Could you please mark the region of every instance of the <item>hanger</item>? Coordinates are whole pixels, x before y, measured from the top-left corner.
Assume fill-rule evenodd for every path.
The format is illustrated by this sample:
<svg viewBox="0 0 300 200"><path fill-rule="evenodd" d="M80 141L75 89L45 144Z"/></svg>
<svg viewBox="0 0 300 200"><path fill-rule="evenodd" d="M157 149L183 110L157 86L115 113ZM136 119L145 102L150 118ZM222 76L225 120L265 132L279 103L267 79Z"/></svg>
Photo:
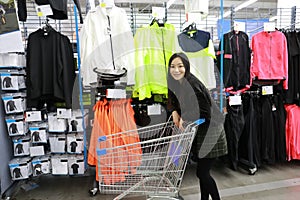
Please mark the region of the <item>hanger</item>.
<svg viewBox="0 0 300 200"><path fill-rule="evenodd" d="M160 20L155 17L153 17L150 23L150 27L151 26L155 23L157 23L159 27L164 27L164 23L165 25L164 20L160 19L162 20Z"/></svg>
<svg viewBox="0 0 300 200"><path fill-rule="evenodd" d="M46 17L45 24L42 28L44 32L44 36L47 36L50 31L54 29L52 27L49 23L49 19L47 18Z"/></svg>
<svg viewBox="0 0 300 200"><path fill-rule="evenodd" d="M192 36L193 38L193 34L197 32L197 29L196 24L197 23L193 22L185 28L184 27L183 32L189 34L191 38Z"/></svg>

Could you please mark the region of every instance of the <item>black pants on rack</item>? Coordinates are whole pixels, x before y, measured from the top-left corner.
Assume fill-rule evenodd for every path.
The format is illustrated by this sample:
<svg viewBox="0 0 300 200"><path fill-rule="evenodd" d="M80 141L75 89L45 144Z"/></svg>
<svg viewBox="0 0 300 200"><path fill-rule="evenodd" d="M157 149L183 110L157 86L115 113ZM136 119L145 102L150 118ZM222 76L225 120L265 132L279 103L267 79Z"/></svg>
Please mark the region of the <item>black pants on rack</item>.
<svg viewBox="0 0 300 200"><path fill-rule="evenodd" d="M227 105L227 109L228 113L226 116L225 123L225 128L227 141L228 151L228 156L231 163L233 169L237 171L237 167L239 159L239 142L244 126L245 123L243 109L243 105L237 105L231 106Z"/></svg>
<svg viewBox="0 0 300 200"><path fill-rule="evenodd" d="M197 160L197 177L198 177L200 182L201 200L208 200L210 195L212 199L213 200L220 200L220 198L217 186L215 181L211 175L210 174L210 170L212 166L216 159L214 158L203 158Z"/></svg>

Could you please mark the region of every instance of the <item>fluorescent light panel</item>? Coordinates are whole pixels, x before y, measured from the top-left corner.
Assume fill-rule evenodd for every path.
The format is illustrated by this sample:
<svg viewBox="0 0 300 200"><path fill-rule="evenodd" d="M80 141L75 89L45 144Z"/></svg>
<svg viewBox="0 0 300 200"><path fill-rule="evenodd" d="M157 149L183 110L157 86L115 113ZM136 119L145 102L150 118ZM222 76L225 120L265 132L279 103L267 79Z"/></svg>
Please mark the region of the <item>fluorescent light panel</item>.
<svg viewBox="0 0 300 200"><path fill-rule="evenodd" d="M177 0L169 0L167 3L167 9L171 8L169 7Z"/></svg>
<svg viewBox="0 0 300 200"><path fill-rule="evenodd" d="M234 8L234 11L237 11L249 6L250 5L258 1L259 0L249 0L241 4ZM226 11L228 12L225 12L223 16L224 18L230 15L231 13L231 11Z"/></svg>

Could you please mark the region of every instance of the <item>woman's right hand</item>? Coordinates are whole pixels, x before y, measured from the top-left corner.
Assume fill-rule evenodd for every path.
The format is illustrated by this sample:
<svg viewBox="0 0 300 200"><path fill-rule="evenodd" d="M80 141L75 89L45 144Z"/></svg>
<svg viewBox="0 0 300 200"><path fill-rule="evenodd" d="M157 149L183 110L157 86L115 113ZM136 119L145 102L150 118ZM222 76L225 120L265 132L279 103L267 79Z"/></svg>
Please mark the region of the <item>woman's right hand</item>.
<svg viewBox="0 0 300 200"><path fill-rule="evenodd" d="M173 111L172 114L174 124L181 129L185 129L183 127L183 121L181 117L180 116L177 111Z"/></svg>

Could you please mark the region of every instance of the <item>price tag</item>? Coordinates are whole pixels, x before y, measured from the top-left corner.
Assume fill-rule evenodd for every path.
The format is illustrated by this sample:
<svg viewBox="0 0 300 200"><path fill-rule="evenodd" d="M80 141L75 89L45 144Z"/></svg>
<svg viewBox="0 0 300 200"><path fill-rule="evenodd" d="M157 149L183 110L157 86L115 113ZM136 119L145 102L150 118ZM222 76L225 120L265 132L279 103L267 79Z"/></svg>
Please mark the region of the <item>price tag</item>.
<svg viewBox="0 0 300 200"><path fill-rule="evenodd" d="M126 98L126 91L123 89L107 89L106 92L106 97L109 98L118 98L116 99Z"/></svg>
<svg viewBox="0 0 300 200"><path fill-rule="evenodd" d="M160 115L161 113L161 105L159 104L155 104L147 106L147 111L148 115Z"/></svg>
<svg viewBox="0 0 300 200"><path fill-rule="evenodd" d="M246 30L245 26L246 28L245 22L241 22L235 21L234 24L234 30L238 32L238 31L242 31L245 32Z"/></svg>
<svg viewBox="0 0 300 200"><path fill-rule="evenodd" d="M262 86L262 95L272 95L273 93L273 86Z"/></svg>
<svg viewBox="0 0 300 200"><path fill-rule="evenodd" d="M229 104L230 106L235 105L241 105L242 103L242 101L241 96L229 96Z"/></svg>
<svg viewBox="0 0 300 200"><path fill-rule="evenodd" d="M275 31L275 23L273 22L265 22L264 25L264 31L268 32L271 31Z"/></svg>
<svg viewBox="0 0 300 200"><path fill-rule="evenodd" d="M164 19L165 15L165 8L161 7L152 7L152 16L157 19Z"/></svg>
<svg viewBox="0 0 300 200"><path fill-rule="evenodd" d="M50 4L46 4L48 5L44 5L36 6L36 10L38 17L46 16L51 15L53 15L53 12L50 6Z"/></svg>

